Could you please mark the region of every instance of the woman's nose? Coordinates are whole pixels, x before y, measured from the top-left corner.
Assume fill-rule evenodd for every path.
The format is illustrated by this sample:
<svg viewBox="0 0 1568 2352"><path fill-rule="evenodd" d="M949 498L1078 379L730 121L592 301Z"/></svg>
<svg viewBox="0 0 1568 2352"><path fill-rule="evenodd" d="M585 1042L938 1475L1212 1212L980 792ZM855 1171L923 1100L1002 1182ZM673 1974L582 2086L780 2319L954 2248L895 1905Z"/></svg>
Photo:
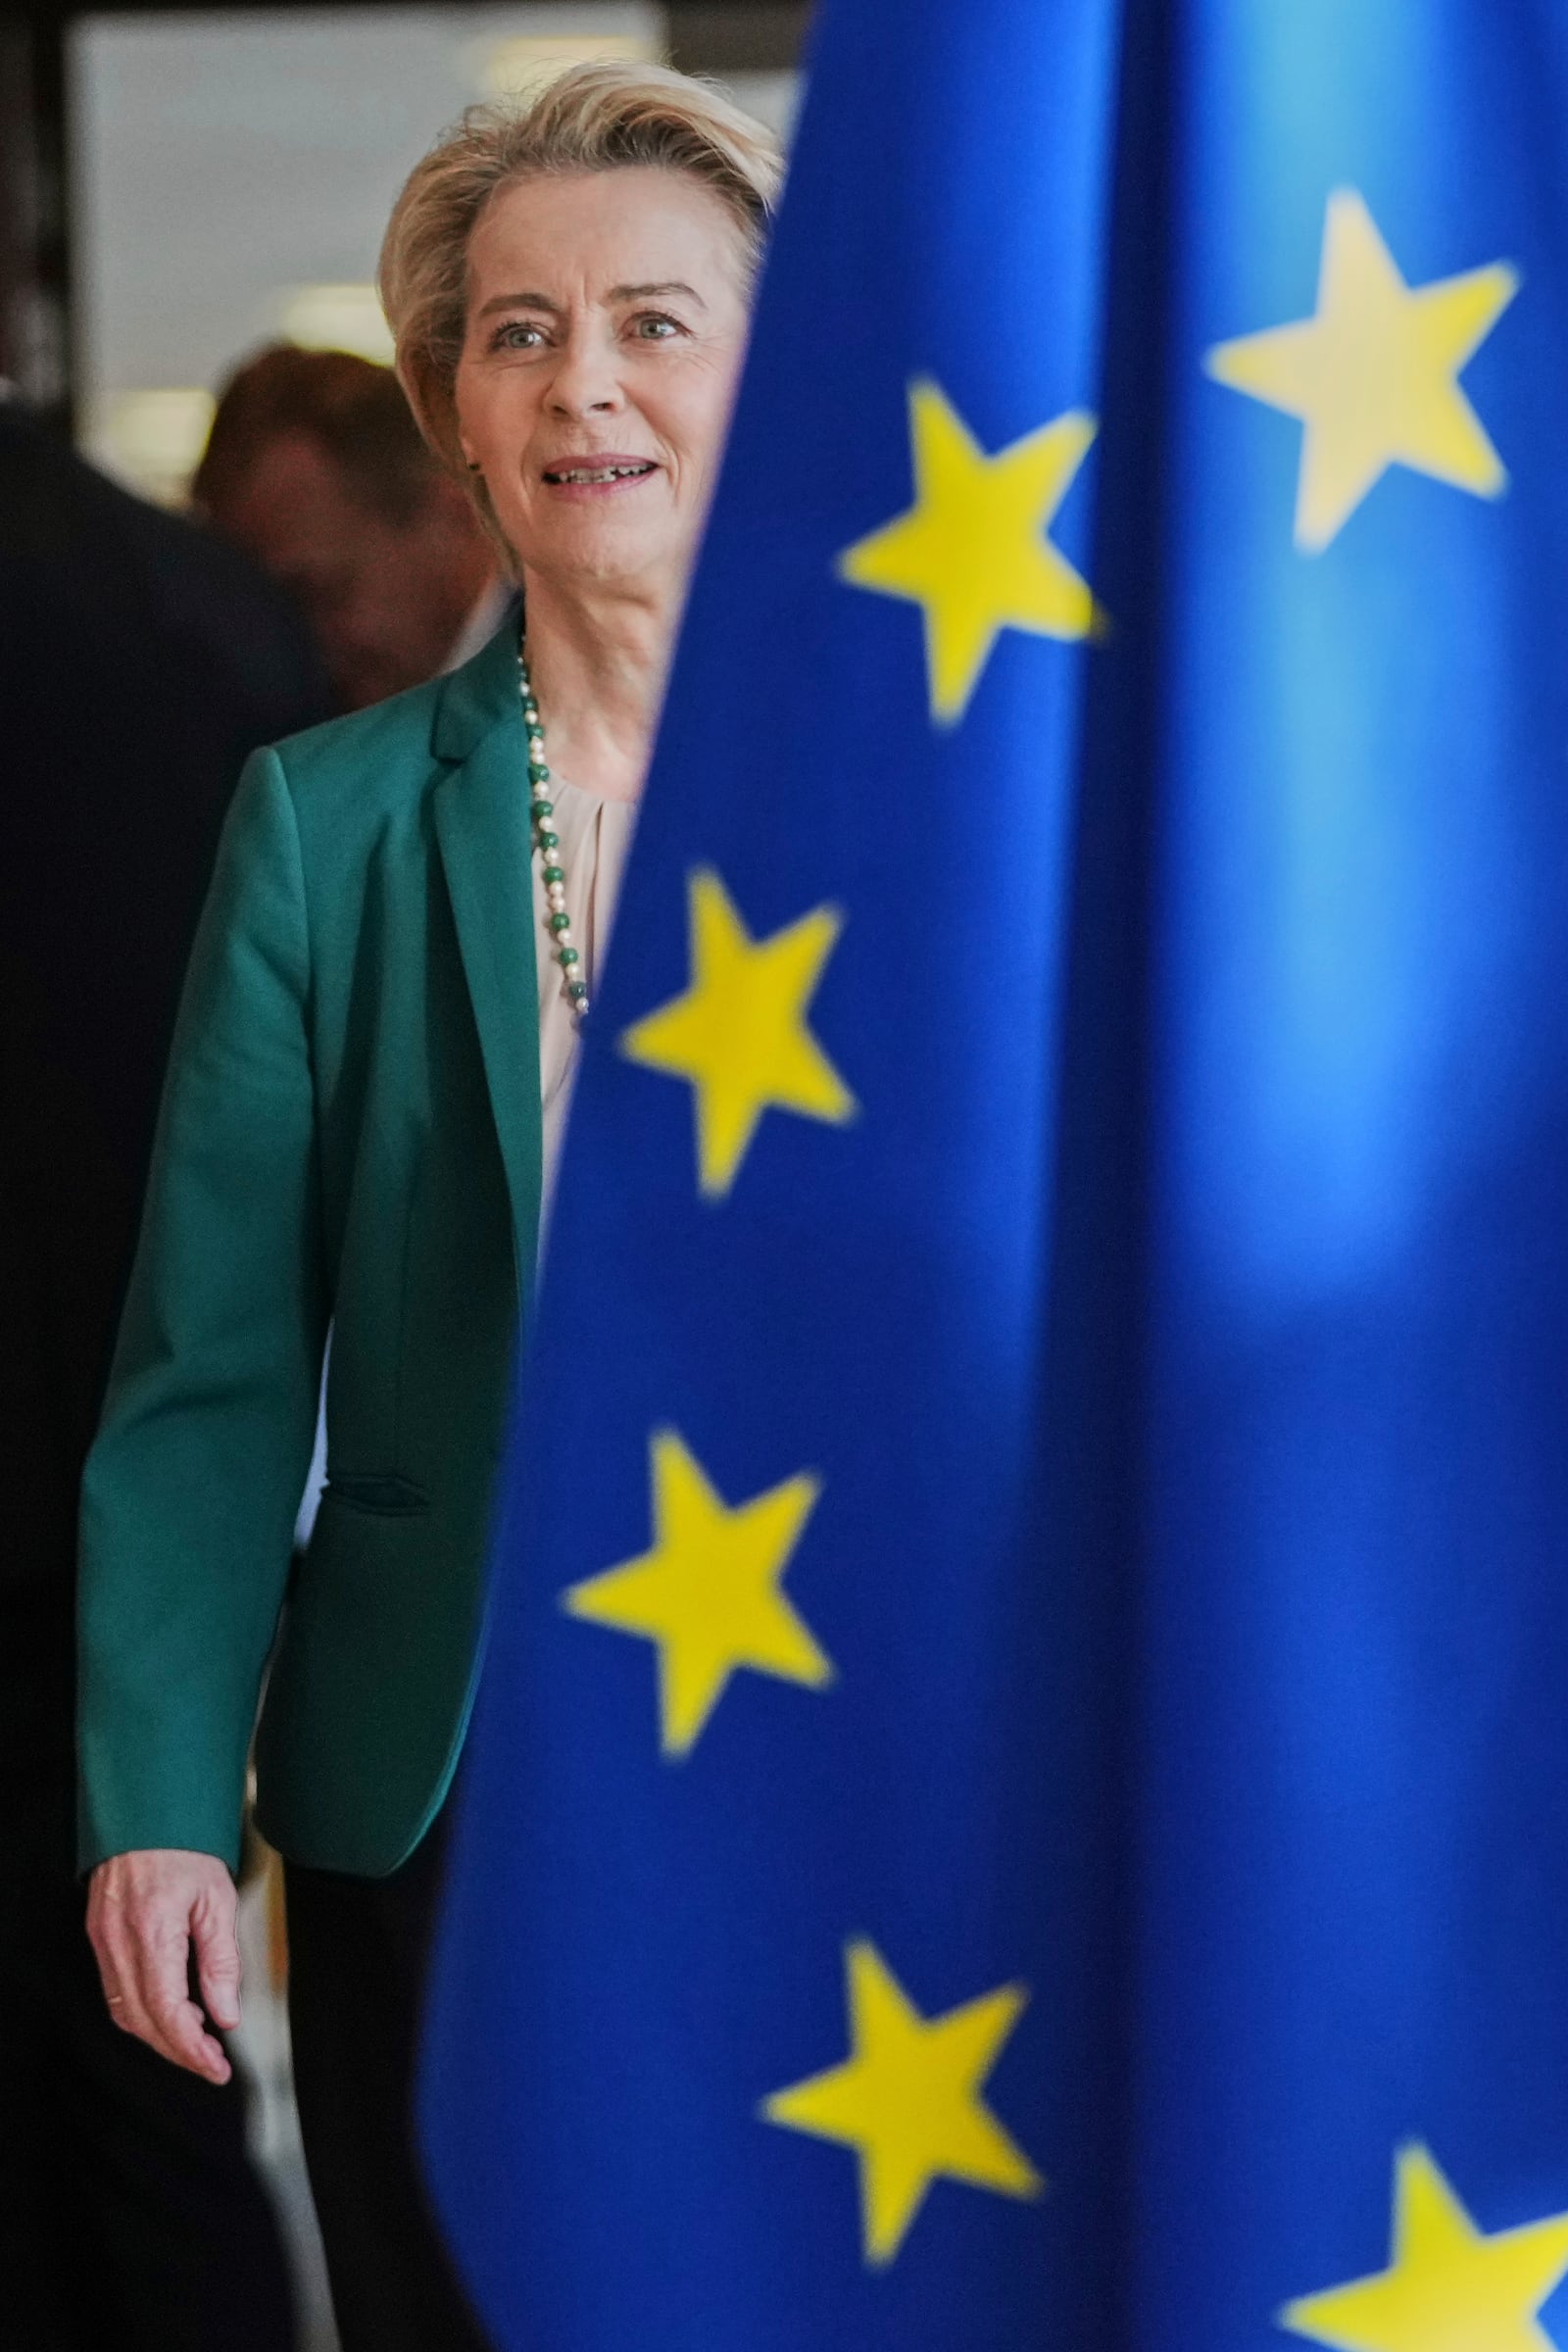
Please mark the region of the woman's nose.
<svg viewBox="0 0 1568 2352"><path fill-rule="evenodd" d="M551 404L560 416L574 416L614 411L620 404L619 388L609 354L576 340L563 353L551 386Z"/></svg>

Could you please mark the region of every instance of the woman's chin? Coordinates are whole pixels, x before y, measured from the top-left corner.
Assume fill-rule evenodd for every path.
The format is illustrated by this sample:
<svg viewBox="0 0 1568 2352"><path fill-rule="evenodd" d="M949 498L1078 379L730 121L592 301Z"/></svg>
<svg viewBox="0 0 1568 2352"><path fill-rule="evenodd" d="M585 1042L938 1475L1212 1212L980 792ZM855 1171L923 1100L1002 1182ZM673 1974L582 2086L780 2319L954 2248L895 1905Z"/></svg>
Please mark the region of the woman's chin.
<svg viewBox="0 0 1568 2352"><path fill-rule="evenodd" d="M666 527L650 529L645 517L639 524L628 517L579 512L568 526L529 534L520 556L524 567L564 587L579 581L584 587L612 585L679 571L683 559L684 537Z"/></svg>

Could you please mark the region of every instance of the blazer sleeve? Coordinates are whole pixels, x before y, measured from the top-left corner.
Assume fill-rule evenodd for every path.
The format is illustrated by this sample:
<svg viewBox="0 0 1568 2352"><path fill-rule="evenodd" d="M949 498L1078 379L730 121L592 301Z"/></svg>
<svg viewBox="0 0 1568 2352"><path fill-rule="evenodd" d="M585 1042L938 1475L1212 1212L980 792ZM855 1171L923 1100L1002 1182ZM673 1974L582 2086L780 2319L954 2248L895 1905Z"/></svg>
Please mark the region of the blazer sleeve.
<svg viewBox="0 0 1568 2352"><path fill-rule="evenodd" d="M180 1846L238 1862L246 1762L260 1687L285 1592L296 1513L311 1457L328 1309L321 1239L314 1091L307 1021L311 976L304 878L295 810L277 753L262 751L245 767L224 831L185 984L151 1165L143 1223L103 1416L82 1484L79 1618L80 1866L131 1848Z"/></svg>

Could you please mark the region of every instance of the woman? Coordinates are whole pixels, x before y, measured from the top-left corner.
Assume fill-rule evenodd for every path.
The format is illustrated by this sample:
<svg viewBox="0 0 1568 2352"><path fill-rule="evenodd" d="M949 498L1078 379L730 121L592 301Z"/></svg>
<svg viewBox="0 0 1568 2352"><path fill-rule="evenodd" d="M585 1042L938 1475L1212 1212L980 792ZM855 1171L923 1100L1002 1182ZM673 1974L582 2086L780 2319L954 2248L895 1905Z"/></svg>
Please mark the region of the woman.
<svg viewBox="0 0 1568 2352"><path fill-rule="evenodd" d="M403 379L432 446L466 480L522 582L526 614L455 675L259 755L236 796L188 981L107 1414L85 1477L81 1626L82 1863L92 1869L89 1926L115 2018L175 2063L221 2082L228 2064L215 2034L238 2018L233 1882L247 1753L264 1665L272 1658L256 1746L259 1823L286 1857L297 2094L345 2351L473 2342L423 2214L408 2145L409 2079L441 1812L461 1749L474 1676L486 1521L519 1309L529 1290L537 1224L683 598L744 349L749 293L778 170L767 136L712 92L676 74L601 66L568 73L520 113L475 112L416 170L391 220L381 275ZM329 1321L328 1485L308 1553L292 1581L288 1559Z"/></svg>

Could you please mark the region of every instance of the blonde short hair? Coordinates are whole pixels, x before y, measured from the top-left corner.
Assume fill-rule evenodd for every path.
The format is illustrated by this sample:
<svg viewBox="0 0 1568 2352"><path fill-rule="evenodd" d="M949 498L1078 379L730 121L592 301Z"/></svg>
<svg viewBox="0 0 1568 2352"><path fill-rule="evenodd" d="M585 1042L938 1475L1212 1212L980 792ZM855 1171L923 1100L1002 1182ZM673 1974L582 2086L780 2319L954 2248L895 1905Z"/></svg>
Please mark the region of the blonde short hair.
<svg viewBox="0 0 1568 2352"><path fill-rule="evenodd" d="M758 261L782 178L782 159L771 135L712 85L666 69L600 62L568 69L527 99L471 108L416 167L394 207L380 256L379 292L395 339L397 371L430 447L455 471L466 479L457 422L454 388L466 331L467 247L474 227L496 192L525 177L648 167L688 173L712 190L735 219L749 271ZM491 527L488 502L475 482L475 497Z"/></svg>

